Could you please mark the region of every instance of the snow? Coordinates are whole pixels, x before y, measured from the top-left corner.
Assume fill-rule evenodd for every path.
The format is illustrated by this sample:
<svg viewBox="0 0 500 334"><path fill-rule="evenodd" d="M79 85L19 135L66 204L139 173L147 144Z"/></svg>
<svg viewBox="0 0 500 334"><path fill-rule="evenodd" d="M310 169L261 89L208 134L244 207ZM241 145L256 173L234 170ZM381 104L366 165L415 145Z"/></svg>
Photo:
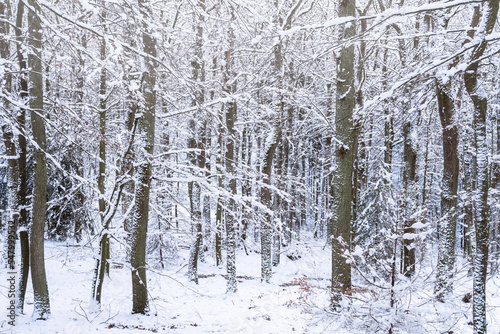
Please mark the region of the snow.
<svg viewBox="0 0 500 334"><path fill-rule="evenodd" d="M95 13L93 14L98 14L98 10L99 11L95 6L91 5L88 1L84 0L81 0L79 1L83 8L88 11Z"/></svg>
<svg viewBox="0 0 500 334"><path fill-rule="evenodd" d="M148 274L151 312L148 316L130 314L132 304L130 272L126 266L112 265L110 277L105 279L101 312L90 312L91 281L95 264L92 255L95 251L90 247L50 241L46 241L46 264L52 311L50 318L45 321L34 321L31 317L33 306L33 293L29 282L26 297L25 315L17 316L15 328L4 322L7 312L0 314L0 331L15 333L91 333L95 332L114 333L296 333L375 333L377 328L385 328L391 323L403 333L437 333L450 328L456 333L472 333L472 327L466 324L471 320L472 305L461 300L466 293L472 291L472 281L468 275L467 263L459 261L454 285L456 290L443 305L433 299L433 282L429 281L431 270L428 263L412 281L400 276L396 285L397 306L394 310L389 307L389 290L381 290L361 280L352 282L356 292L350 309L338 314L328 310L331 268L330 247L324 247L324 240L316 240L306 236L282 255L280 265L273 268L273 276L269 284L260 281L260 254L251 251L248 257L241 249L237 253L237 269L238 293L226 294L225 267L216 267L212 256L205 254L206 261L199 264L199 286L188 281L186 264L189 249L180 249L179 258L162 269L149 268ZM489 331L494 333L500 331L500 277L494 276L488 282L488 313ZM8 302L6 298L0 298L0 308L5 310ZM291 260L286 255L294 252L301 255ZM1 293L6 296L6 286L2 282ZM356 255L362 251L358 246L351 255ZM259 248L254 244L248 245L250 250ZM1 268L2 277L6 277L6 269Z"/></svg>
<svg viewBox="0 0 500 334"><path fill-rule="evenodd" d="M236 270L238 277L238 292L226 295L226 267L216 267L212 253L205 254L206 261L199 264L199 285L190 282L187 275L188 249L184 240L189 233L187 228L183 230L183 237L157 229L150 234L162 236L178 249L171 251L176 256L168 258L165 269L160 269L153 259L149 260L148 276L151 310L150 316L131 315L131 289L130 268L124 260L126 255L116 239L125 243L125 232L122 221L115 220L117 228L98 232L111 234L115 238L112 242L111 277L105 279L102 312L90 301L92 279L99 239L85 241L79 245L68 243L46 241L46 262L52 310L51 318L46 321L34 321L31 316L33 309L33 293L30 283L27 295L26 315L18 316L16 327L10 327L5 320L6 312L0 312L0 332L29 333L78 333L101 332L140 333L149 332L190 333L306 333L387 333L389 328L394 328L394 332L407 333L440 333L445 332L468 333L472 331L468 323L472 316L471 304L462 302L463 295L472 291L472 279L470 275L470 264L457 253L456 270L453 274L453 285L456 290L446 298L445 304L434 301L435 272L438 249L432 242L423 243L427 237L432 238L435 230L436 216L440 213L437 199L439 185L431 183L440 173L433 162L429 171L429 201L435 212L429 208L429 217L426 211L411 208L415 203L408 205L412 220L426 218L428 223L418 222L410 226L420 233L401 233L390 214L384 216L377 213L385 222L384 226L394 227L395 232L381 232L384 240L391 247L393 240L400 243L400 239L415 240L411 245L418 253L416 275L411 279L399 275L393 288L385 268L377 268L365 254L378 260L382 258L381 250L355 244L353 251L343 253L353 265L353 295L350 302L344 301L346 308L337 314L329 309L329 290L331 271L331 251L328 237L313 239L307 231L300 231L301 241L293 240L293 246L282 248L281 265L272 268L274 272L269 284L261 282L259 244L248 239L249 256L239 247L236 256ZM146 22L157 39L159 48L165 48L157 59L160 77L165 74L171 79L160 79L154 89L159 94L158 105L166 106L158 116L159 120L169 121L171 130L160 132L159 138L171 131L179 131L179 140L183 139L182 124L189 114L202 109L208 113L218 113L220 104L237 101L243 116L236 121L238 137L243 138L242 128L247 125L260 126L267 122L266 116L275 119L272 107L276 103L260 102L255 99L252 89L262 90L260 85L253 84L261 79L267 79L269 59L260 60L259 55L272 55L273 44L283 40L285 58L284 67L292 75L304 72L309 76L302 85L311 87L295 87L289 91L284 87L274 87L272 82L264 82L272 89L269 96L275 96L277 91L286 95L286 103L310 111L302 124L297 124L301 130L293 131L293 135L298 137L312 133L309 128L329 104L324 95L334 96L335 90L329 86L335 81L334 53L338 47L335 41L335 26L347 26L367 21L367 34L361 37L369 49L387 48L389 52L387 77L380 82L379 72L384 70L376 66L366 72L366 81L363 92L365 101L364 109L360 107L357 119L365 121L364 111L371 111L374 132L369 134L371 148L367 149L369 160L371 154L376 155L385 150L378 148L385 136L383 125L387 121L376 107L385 99L391 99L385 107L395 122L394 163L381 170L376 187L386 187L364 207L361 215L367 215L382 205L386 207L396 207L399 203L399 194L388 196L388 191L399 191L401 165L400 124L399 115L410 117L419 126L422 119L429 113L428 138L431 148L429 160L426 152L425 162L439 160L441 150L435 146L434 122L431 110L434 106L433 81L434 76L446 83L452 80L452 85L462 79L456 75L466 70L469 65L467 58L470 52L483 41L493 42L483 58L495 56L494 42L500 39L500 32L495 32L488 35L476 33L476 37L466 44L461 44L469 27L467 18L463 27L455 22L469 15L471 3L480 4L479 0L458 0L433 2L414 7L414 3L402 5L395 4L386 10L379 11L374 9L355 17L337 18L329 6L321 9L311 5L311 9L302 12L306 16L290 14L293 26L283 32L273 21L275 16L272 4L259 8L267 2L244 1L236 0L233 4L244 9L231 24L228 16L219 12L220 8L211 8L206 12L207 26L206 46L207 54L203 58L209 59L231 45L233 37L226 34L213 38L210 34L217 35L229 28L235 32L234 63L235 77L227 78L230 83L238 83L236 93L228 95L218 93L200 106L192 107L190 100L192 81L184 78L189 71L189 62L184 55L192 49L187 45L191 42L190 28L191 22L184 6L177 9L184 22L175 30L169 17L156 21ZM87 61L85 69L81 69L88 86L97 89L95 81L103 67L110 75L107 88L115 87L116 91L107 95L110 99L110 107L115 99L121 104L109 108L125 108L127 101L123 101L122 89L140 99L141 73L147 67L141 67L135 62L140 58L152 60L134 44L134 37L120 35L126 32L133 34L141 30L130 21L132 28L112 30L114 25L120 26L119 14L124 22L132 18L128 14L116 12L112 14L109 36L90 14L97 15L102 8L95 2L83 0L70 13L60 12L48 1L40 1L41 6L48 12L43 25L49 27L52 21L51 16L57 16L59 21L72 24L54 26L43 31L49 40L56 35L61 41L61 49L50 43L44 54L48 57L54 51L54 61L70 67L72 59L64 50L80 51ZM182 145L169 143L168 153L159 152L155 159L138 155L137 166L144 159L154 162L156 167L170 169L168 173L155 176L155 180L166 183L183 182L182 187L188 182L198 182L215 197L231 198L240 203L249 201L248 207L252 206L263 212L272 211L260 202L257 196L236 195L213 184L202 175L185 171L185 161L175 165L158 158L169 155L183 157L187 152ZM458 6L457 11L453 13L453 27L446 31L426 32L416 28L414 14L421 15L428 11L439 9L450 9ZM496 274L488 277L487 293L489 332L500 333L500 277ZM292 151L295 155L290 163L290 172L297 184L289 182L285 188L273 179L272 191L294 204L293 192L304 192L307 201L308 189L300 187L300 175L293 175L293 164L297 163L302 151L315 154L317 149L301 148L302 143L309 143L300 139L297 146ZM398 48L394 41L401 41L409 45L414 37L428 39L432 49L415 55L409 50L401 51L404 55L396 55ZM328 220L337 213L329 211L323 203L328 201L328 192L320 190L317 203L310 205L304 211L317 211L319 219ZM110 161L118 159L113 150L120 144L115 144L113 136L120 132L120 113L110 119L113 131L109 137ZM271 146L276 139L276 130L272 125L269 130L258 134L265 144L264 148ZM474 152L480 169L486 170L490 150L484 145L483 151ZM336 167L323 162L331 157L319 158L319 176L327 180L328 169L333 173ZM101 61L96 48L101 38L105 39L109 49L106 61ZM87 93L85 114L91 110L93 100L105 97L90 89ZM86 31L89 37L88 51L76 42L77 31ZM252 169L266 150L261 147L253 150L248 169ZM207 80L206 91L219 91L220 75ZM84 166L92 176L72 176L92 188L93 173L92 166ZM0 308L5 311L8 302L5 279L0 285L0 293L6 298L0 298ZM478 86L477 94L486 97L492 94L489 80ZM398 22L408 22L402 26L402 36L387 31L387 27ZM220 151L210 156L213 174L210 178L214 178L223 172L216 170L216 156ZM46 155L56 169L62 169L62 164L54 153ZM0 93L15 109L26 108L24 104ZM422 142L421 126L411 133L413 143ZM315 159L304 163L297 171L313 171ZM179 204L179 214L185 219L178 221L189 223L189 211ZM367 69L380 60L380 54L369 57L367 52ZM309 179L304 177L305 182L311 182L314 189L324 189L314 176ZM67 105L63 97L56 97L53 104L66 110ZM163 211L158 209L163 203L156 203L154 209L157 216L168 216L168 210ZM489 66L481 67L481 75L489 79L494 78L492 73L486 76ZM490 135L483 129L478 141L485 143ZM59 124L52 116L45 121L55 129ZM446 65L458 57L464 57L454 68ZM0 71L6 71L9 64L0 58ZM111 161L108 168L119 171L119 163ZM466 108L470 107L464 97L460 96L459 104ZM168 187L154 189L157 194L161 192L170 195ZM69 144L78 144L72 137L63 132ZM384 250L389 260L391 252L399 254L399 249ZM214 72L218 72L217 68L225 65L223 57L215 66ZM238 188L248 174L238 175ZM255 117L254 109L263 111L263 118ZM354 38L340 43L358 43L360 38ZM366 228L373 232L371 221L366 218ZM249 179L258 179L258 167ZM345 145L333 136L332 141L337 145ZM91 160L100 161L95 154L89 153ZM163 31L163 22L173 27ZM4 277L7 273L6 269L0 268L0 274ZM318 126L319 138L326 133ZM49 72L49 80L60 72ZM252 183L252 195L257 194L253 190L259 186ZM139 118L145 116L139 111L134 117ZM492 207L499 205L492 196ZM418 122L412 115L420 112ZM146 137L138 135L139 141L146 141ZM174 14L166 6L166 15ZM389 305L394 295L395 307ZM111 1L118 9L120 2ZM209 22L214 17L214 30ZM397 60L401 61L405 67L401 69ZM331 115L321 115L327 121ZM116 202L113 198L108 201L110 205ZM22 134L13 127L15 135ZM386 261L381 267L394 263ZM481 172L478 181L485 179ZM133 205L129 205L128 214L132 211ZM77 9L84 9L87 13L80 13ZM413 56L423 58L410 61ZM65 85L65 80L54 86ZM387 184L397 181L394 187ZM126 73L129 78L122 83ZM476 207L485 210L486 205ZM56 95L56 90L47 96ZM129 13L135 13L134 6ZM290 81L297 80L290 75ZM442 49L443 54L435 54ZM394 174L389 171L392 165ZM33 141L32 146L39 147ZM0 156L4 160L10 157ZM237 166L242 170L247 167ZM276 220L276 227L281 223ZM481 25L480 31L486 29ZM290 189L292 185L298 189ZM131 69L138 72L130 73ZM120 40L125 37L126 42ZM89 143L93 137L89 136Z"/></svg>
<svg viewBox="0 0 500 334"><path fill-rule="evenodd" d="M282 256L283 263L270 284L260 283L260 254L253 253L249 256L240 253L237 257L238 293L230 295L224 294L226 287L225 268L216 267L209 256L206 263L199 263L199 285L189 282L186 273L185 260L162 271L151 269L148 273L151 315L147 316L130 315L132 305L130 273L126 266L111 266L110 279L106 278L103 289L102 313L89 313L91 290L91 282L95 263L92 255L95 251L88 247L83 247L56 242L46 241L47 272L52 311L50 318L46 321L33 321L30 316L33 306L33 293L29 282L26 301L25 314L17 317L15 328L2 323L0 330L12 329L16 333L32 332L41 333L89 333L93 332L126 333L144 333L144 330L173 333L279 333L304 332L308 328L310 316L302 313L300 308L286 306L286 304L297 302L298 295L296 286L282 288L279 284L288 283L295 277L305 275L315 276L320 273L327 278L328 258L324 260L322 273L317 262L296 263ZM5 301L2 297L1 305L4 310ZM7 314L3 312L1 316L2 322Z"/></svg>
<svg viewBox="0 0 500 334"><path fill-rule="evenodd" d="M428 226L426 225L428 224L425 224L421 222L417 222L413 224L412 224L411 228L416 229L420 229Z"/></svg>
<svg viewBox="0 0 500 334"><path fill-rule="evenodd" d="M354 251L352 252L351 253L352 256L361 256L359 257L363 256L363 249L358 245L356 245Z"/></svg>

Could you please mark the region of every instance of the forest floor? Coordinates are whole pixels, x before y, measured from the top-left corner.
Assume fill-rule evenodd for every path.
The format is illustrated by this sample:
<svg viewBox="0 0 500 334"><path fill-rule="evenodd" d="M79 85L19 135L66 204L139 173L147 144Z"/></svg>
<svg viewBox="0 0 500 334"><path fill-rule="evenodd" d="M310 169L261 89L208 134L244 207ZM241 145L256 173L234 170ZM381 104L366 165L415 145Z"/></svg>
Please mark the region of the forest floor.
<svg viewBox="0 0 500 334"><path fill-rule="evenodd" d="M365 283L354 273L352 302L344 312L337 314L328 309L330 271L330 248L321 241L306 238L282 254L280 264L276 268L270 284L260 282L260 254L251 251L247 256L242 249L237 254L238 293L226 295L225 268L215 266L213 257L207 255L199 267L199 285L189 282L186 275L188 250L180 247L176 259L170 259L164 268L149 268L148 283L151 313L147 316L130 314L132 303L130 271L119 260L111 265L110 276L105 282L102 300L102 312L91 314L89 308L95 249L46 240L46 265L51 304L51 317L46 321L33 321L30 316L33 308L33 294L29 282L24 315L17 316L15 328L7 324L7 285L6 278L0 282L0 333L64 333L70 334L99 332L110 333L254 333L258 334L275 333L387 333L392 326L393 333L472 333L471 319L472 303L465 303L462 299L467 292L471 292L471 277L467 275L466 264L459 265L455 278L455 293L444 303L436 302L433 297L433 283L432 270L421 270L413 281L399 277L394 292L394 307L390 307L391 291L381 283L376 286ZM488 311L489 333L500 333L500 276L488 280ZM432 268L432 259L427 263L421 268ZM7 269L1 268L1 277L6 277ZM257 249L257 245L248 245L250 250Z"/></svg>

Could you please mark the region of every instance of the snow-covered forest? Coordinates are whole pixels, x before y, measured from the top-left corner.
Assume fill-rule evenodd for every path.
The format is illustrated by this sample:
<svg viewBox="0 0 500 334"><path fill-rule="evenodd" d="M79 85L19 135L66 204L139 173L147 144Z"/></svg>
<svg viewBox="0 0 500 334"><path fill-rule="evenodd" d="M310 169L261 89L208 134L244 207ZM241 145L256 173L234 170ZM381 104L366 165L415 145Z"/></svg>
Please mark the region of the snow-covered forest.
<svg viewBox="0 0 500 334"><path fill-rule="evenodd" d="M500 57L499 0L337 0L110 0L0 0L0 224L1 230L0 333L146 333L500 333Z"/></svg>

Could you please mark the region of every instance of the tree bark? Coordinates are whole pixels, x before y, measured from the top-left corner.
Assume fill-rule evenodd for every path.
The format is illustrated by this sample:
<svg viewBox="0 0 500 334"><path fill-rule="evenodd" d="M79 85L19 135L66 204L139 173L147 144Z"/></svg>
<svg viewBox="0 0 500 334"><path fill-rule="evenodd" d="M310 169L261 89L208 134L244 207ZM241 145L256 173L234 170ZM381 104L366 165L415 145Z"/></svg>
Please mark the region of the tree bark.
<svg viewBox="0 0 500 334"><path fill-rule="evenodd" d="M236 101L230 101L225 106L226 126L227 136L225 161L226 159L226 174L228 177L228 183L230 196L227 202L226 227L227 237L227 272L228 278L226 290L227 293L233 293L237 291L236 271L236 203L234 197L237 193L237 187L236 180L234 176L235 166L235 134L234 124L236 119L237 105ZM236 82L230 83L234 78L233 65L234 39L235 39L232 24L228 33L228 49L224 51L225 65L223 71L223 92L225 97L230 97L236 90ZM234 12L234 8L230 8L231 21L234 21L235 16Z"/></svg>
<svg viewBox="0 0 500 334"><path fill-rule="evenodd" d="M493 124L496 129L492 133L496 132L496 151L493 152L494 157L492 160L491 188L493 201L495 203L500 203L500 130L500 111L497 110L496 118ZM493 257L491 273L496 274L500 268L500 207L497 205L493 212L491 213L493 225L492 228L491 242L492 246L492 255ZM494 143L495 139L493 136L492 140Z"/></svg>
<svg viewBox="0 0 500 334"><path fill-rule="evenodd" d="M474 49L464 74L464 84L474 106L474 129L476 141L477 177L477 185L475 197L475 240L476 244L474 258L473 295L473 330L475 334L483 334L487 332L486 311L486 280L488 260L489 224L488 192L489 188L488 147L486 125L488 102L486 95L480 87L478 79L478 69L480 60L484 53L488 43L485 37L491 33L497 19L499 4L499 0L489 0L484 3L483 21L480 26L483 30L477 32L481 41Z"/></svg>
<svg viewBox="0 0 500 334"><path fill-rule="evenodd" d="M30 250L28 230L28 214L26 208L28 204L27 195L27 144L25 135L26 133L26 109L21 108L17 117L17 121L20 132L18 136L19 154L18 164L19 174L19 204L20 208L19 223L19 233L21 253L18 300L17 307L21 314L24 308L24 302L28 279L30 264ZM26 66L26 60L23 54L22 46L23 40L22 29L24 13L24 1L18 1L15 33L17 42L16 49L19 66L20 75L19 84L19 96L22 103L28 103L28 86Z"/></svg>
<svg viewBox="0 0 500 334"><path fill-rule="evenodd" d="M99 245L99 257L96 261L95 275L93 283L93 298L96 303L93 307L92 311L96 312L100 311L102 290L105 274L109 274L110 245L108 231L110 219L106 220L105 184L106 170L106 132L107 102L106 97L107 91L106 78L107 80L106 66L104 65L106 57L106 39L102 38L100 48L100 59L103 63L100 75L100 88L99 93L100 97L99 110L99 128L100 132L99 149L99 170L98 181L99 201L98 199L100 219L102 228L101 233L101 237ZM106 14L105 2L101 1L101 7L100 19L103 27L103 33L106 33Z"/></svg>
<svg viewBox="0 0 500 334"><path fill-rule="evenodd" d="M217 201L216 211L215 232L215 250L216 262L217 266L222 265L222 239L224 227L225 214L223 206L223 202L224 200L223 196L218 196ZM218 116L219 125L218 142L217 144L220 149L220 152L218 156L217 171L219 175L223 173L223 167L225 163L225 153L222 149L224 146L224 142L223 138L224 130L222 125L224 122L223 118L224 106L222 106L221 112ZM223 177L219 176L217 181L220 188L224 187L223 181Z"/></svg>
<svg viewBox="0 0 500 334"><path fill-rule="evenodd" d="M279 199L275 199L277 205L273 208L272 194L270 188L273 162L278 144L281 142L281 124L280 120L283 114L284 106L282 90L283 90L283 68L282 39L274 46L274 73L276 84L275 88L278 92L276 97L275 110L273 117L275 122L272 125L272 136L265 153L264 160L262 164L263 184L260 190L260 195L262 203L266 206L266 210L273 211L279 216ZM273 224L274 216L268 212L265 212L261 225L261 279L268 284L272 275L273 257L273 243L274 235L273 230L275 230ZM279 11L278 2L274 1L275 8L276 12L274 20L276 25L281 26L283 22ZM278 167L278 171L282 172L282 159L278 159L277 163ZM279 253L274 255L279 257ZM282 156L282 151L279 156Z"/></svg>
<svg viewBox="0 0 500 334"><path fill-rule="evenodd" d="M7 164L7 212L8 214L4 253L5 259L5 264L9 271L13 271L16 269L15 260L15 253L17 234L19 215L19 198L18 187L19 177L17 152L12 129L10 124L4 124L2 128ZM9 27L8 23L10 18L10 9L7 3L3 1L0 4L0 55L2 59L9 59L10 55L10 43L6 38L9 33ZM12 89L12 74L7 74L1 79L2 87L2 93L6 94L10 94ZM2 98L3 106L7 112L11 107L7 98Z"/></svg>
<svg viewBox="0 0 500 334"><path fill-rule="evenodd" d="M415 271L415 229L411 226L415 223L415 219L411 217L415 213L416 207L416 171L417 151L414 145L411 134L412 128L411 122L409 122L404 125L403 134L404 132L404 150L403 154L404 166L404 171L403 180L405 192L405 209L403 227L403 274L408 277L411 277Z"/></svg>
<svg viewBox="0 0 500 334"><path fill-rule="evenodd" d="M463 156L463 167L464 171L463 180L463 184L466 198L464 204L464 229L463 244L464 256L470 259L473 252L473 233L474 219L473 204L474 190L476 187L475 176L476 178L475 170L476 160L473 151L475 146L471 128L467 128L463 139L464 143Z"/></svg>
<svg viewBox="0 0 500 334"><path fill-rule="evenodd" d="M332 245L332 292L331 305L333 309L339 309L342 296L348 293L351 288L351 266L344 253L350 251L351 234L352 196L352 174L354 154L354 137L353 114L355 107L355 97L354 44L347 44L341 49L337 67L336 111L335 118L336 130L335 134L340 143L336 144L335 155L335 168L333 182L330 188L332 201L331 207ZM338 17L356 16L355 0L340 0L338 7ZM347 41L356 34L356 27L353 22L341 28L339 39Z"/></svg>
<svg viewBox="0 0 500 334"><path fill-rule="evenodd" d="M442 127L443 155L443 170L441 204L441 216L439 234L438 261L436 279L436 296L438 300L442 301L446 295L452 292L453 286L453 273L455 258L456 230L457 214L457 199L459 168L458 149L458 126L456 122L454 102L451 96L451 82L444 85L438 82L436 84L436 93L438 101L438 109Z"/></svg>
<svg viewBox="0 0 500 334"><path fill-rule="evenodd" d="M99 130L100 134L99 143L99 173L98 177L99 205L99 211L101 224L104 228L106 206L105 197L106 165L106 129L107 107L107 82L106 84L107 78L105 62L106 58L106 38L102 38L100 48L100 59L103 63L100 75L100 86L99 93L100 97L99 106ZM108 261L110 257L110 252L109 237L107 231L103 231L101 242L102 247L101 250L105 261L104 266L104 270L109 276L109 265ZM106 18L105 3L101 3L102 7L100 18L103 27L103 33L106 34ZM99 292L99 304L100 302L100 290Z"/></svg>
<svg viewBox="0 0 500 334"><path fill-rule="evenodd" d="M188 183L191 212L191 218L194 223L194 230L195 236L191 247L188 266L188 279L198 284L198 275L197 270L198 260L203 239L202 219L201 187L198 181L192 181ZM192 69L193 81L196 85L192 102L193 106L200 108L205 99L204 95L203 84L205 77L203 59L203 32L204 14L200 14L198 18L198 23L195 29L196 33L195 53L191 65ZM203 148L203 144L201 140L197 135L197 128L195 118L190 119L191 137L187 146L195 152L190 153L191 163L195 169L195 175L201 176L201 172L205 167L205 161L201 152ZM205 11L205 0L198 0L197 5L202 13ZM197 109L198 117L202 116L201 109ZM197 166L200 171L196 171Z"/></svg>
<svg viewBox="0 0 500 334"><path fill-rule="evenodd" d="M269 284L272 274L272 246L273 236L272 215L268 212L264 212L264 218L261 224L261 280ZM260 191L260 196L263 203L266 207L266 210L271 210L272 206L272 199L270 185L271 187L271 177L273 161L280 135L279 132L280 128L277 124L274 130L272 139L270 144L266 151L262 168L263 180L263 184Z"/></svg>
<svg viewBox="0 0 500 334"><path fill-rule="evenodd" d="M142 86L141 88L144 99L144 103L141 109L142 113L140 121L140 130L142 142L142 146L138 155L136 176L135 199L131 236L131 252L132 284L133 304L132 313L146 314L149 310L146 271L146 254L147 234L149 214L149 201L151 184L152 168L151 161L154 149L155 131L155 117L156 95L155 87L156 83L156 64L154 60L156 57L156 41L150 26L147 21L147 17L152 14L152 9L149 1L138 0L139 6L144 15L143 18L143 30L142 35L145 66L146 70L143 74Z"/></svg>
<svg viewBox="0 0 500 334"><path fill-rule="evenodd" d="M226 215L227 247L227 272L228 278L226 291L229 293L233 293L237 291L236 272L236 227L235 229L236 221L235 216L236 204L233 196L237 194L236 180L233 175L234 171L234 137L235 133L234 128L234 124L236 117L237 104L234 101L227 104L226 119L226 124L228 135L226 146L226 172L229 177L229 191L232 196L228 199L227 204L228 211ZM230 56L228 55L228 62Z"/></svg>
<svg viewBox="0 0 500 334"><path fill-rule="evenodd" d="M7 268L11 271L16 271L16 266L15 262L16 252L15 253L19 215L19 205L18 182L19 178L18 167L18 161L15 142L13 141L14 137L11 127L8 125L3 125L2 128L6 158L8 162L7 171L7 210L8 214L6 239L5 244L5 256Z"/></svg>
<svg viewBox="0 0 500 334"><path fill-rule="evenodd" d="M28 58L30 70L29 74L30 86L29 93L30 97L31 121L34 140L36 146L34 149L34 160L35 160L31 235L30 246L31 254L30 252L31 273L34 295L34 307L33 318L40 320L46 320L50 314L50 307L49 294L46 277L44 257L44 231L46 215L47 183L46 140L46 134L44 120L43 91L42 60L42 29L40 17L41 12L38 3L33 0L27 2L30 7L28 16L29 28L29 44L31 51Z"/></svg>

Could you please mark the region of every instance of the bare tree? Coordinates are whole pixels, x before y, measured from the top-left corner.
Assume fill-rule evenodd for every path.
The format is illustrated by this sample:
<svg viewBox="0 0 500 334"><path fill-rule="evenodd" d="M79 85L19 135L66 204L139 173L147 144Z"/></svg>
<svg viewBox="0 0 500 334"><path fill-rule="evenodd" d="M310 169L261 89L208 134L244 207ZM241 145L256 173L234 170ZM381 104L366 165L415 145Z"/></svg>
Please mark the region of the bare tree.
<svg viewBox="0 0 500 334"><path fill-rule="evenodd" d="M22 314L24 307L24 301L28 279L30 264L29 240L28 231L27 195L27 143L25 135L26 133L26 109L21 107L16 118L20 132L18 136L19 156L18 160L19 178L19 203L20 207L19 224L19 234L21 253L20 274L19 281L18 302L17 307ZM22 49L23 38L22 33L22 28L24 13L24 1L18 1L15 32L17 44L16 47L17 58L21 75L19 78L19 96L23 104L28 102L28 83L26 71L27 70L26 61Z"/></svg>
<svg viewBox="0 0 500 334"><path fill-rule="evenodd" d="M345 251L349 251L351 242L352 193L352 175L354 155L354 134L353 115L355 107L355 89L354 84L355 80L354 59L354 44L343 45L338 58L337 70L335 128L335 136L338 141L335 145L334 160L335 167L331 192L332 203L330 209L332 213L331 217L332 239L332 283L331 287L332 293L331 305L333 309L338 309L343 295L351 289L351 266L345 255ZM356 9L355 0L341 0L338 5L338 17L356 17ZM339 40L348 40L356 34L356 26L353 22L340 28Z"/></svg>
<svg viewBox="0 0 500 334"><path fill-rule="evenodd" d="M142 146L137 155L137 162L135 198L131 236L131 255L133 304L132 313L139 313L144 314L148 312L149 308L146 273L146 248L149 212L149 201L151 185L152 167L151 159L154 151L156 94L155 88L156 82L156 41L152 28L148 23L148 18L152 16L153 11L151 1L139 0L138 4L143 16L142 34L145 68L143 75L141 88L144 99L141 109L140 128L139 132Z"/></svg>
<svg viewBox="0 0 500 334"><path fill-rule="evenodd" d="M473 328L475 334L482 334L487 332L486 313L486 281L488 261L489 235L490 222L488 201L489 181L488 146L486 123L488 104L487 98L480 87L478 70L479 64L488 44L486 37L492 32L497 19L499 4L499 0L489 0L484 3L483 16L483 22L478 26L483 28L477 34L480 42L474 48L467 67L464 73L464 82L466 90L472 100L474 108L474 128L476 143L477 175L477 187L475 197L475 234L476 244L474 258L473 297Z"/></svg>
<svg viewBox="0 0 500 334"><path fill-rule="evenodd" d="M188 189L190 201L191 215L194 225L195 238L191 247L188 268L188 278L198 284L197 264L203 239L202 219L201 187L198 181L191 181L188 185ZM191 64L192 68L193 80L196 86L193 95L193 105L200 108L204 101L204 89L202 85L204 81L205 77L203 58L203 29L205 5L205 0L197 0L197 11L199 11L197 26L195 28L196 33L195 50ZM198 130L196 125L195 118L190 118L191 138L188 144L188 148L192 149L191 156L191 162L194 167L196 176L201 176L201 172L205 167L205 160L202 153L203 147L202 139L197 136ZM201 109L197 109L198 117L200 117ZM197 166L200 171L195 171Z"/></svg>
<svg viewBox="0 0 500 334"><path fill-rule="evenodd" d="M110 247L108 231L110 221L106 215L105 190L106 160L106 129L107 107L107 87L106 82L107 76L105 63L106 55L106 38L101 38L100 53L100 59L103 63L100 74L100 82L99 93L100 97L99 106L99 130L100 134L99 143L99 176L98 174L99 210L100 220L102 228L99 246L99 257L96 261L95 275L93 283L93 298L97 304L94 311L98 311L100 309L102 290L105 273L109 273L109 265L108 260L110 257ZM106 13L105 2L102 0L101 5L100 19L103 26L103 36L106 32Z"/></svg>
<svg viewBox="0 0 500 334"><path fill-rule="evenodd" d="M44 249L44 233L46 213L47 179L46 142L45 116L43 100L44 89L43 85L42 52L42 28L40 16L41 12L38 2L34 0L28 1L29 7L28 20L31 24L29 26L29 45L31 49L28 60L30 70L29 75L30 87L29 91L31 114L31 122L34 140L36 144L34 151L35 169L34 167L34 180L31 235L30 253L31 273L34 295L34 310L33 317L37 319L44 320L50 315L50 308L49 293L46 279Z"/></svg>
<svg viewBox="0 0 500 334"><path fill-rule="evenodd" d="M233 293L237 291L236 270L236 203L234 196L237 192L236 178L234 177L235 167L235 132L234 125L237 115L237 102L230 98L231 96L236 90L236 80L234 80L233 64L234 42L235 38L233 25L230 25L228 33L228 47L224 52L225 64L223 71L223 94L231 100L224 105L225 111L225 124L227 133L226 150L225 158L226 162L226 172L228 176L229 191L233 196L228 198L226 218L227 246L227 272L228 278L226 292ZM230 10L231 22L235 20L234 8L230 4Z"/></svg>

